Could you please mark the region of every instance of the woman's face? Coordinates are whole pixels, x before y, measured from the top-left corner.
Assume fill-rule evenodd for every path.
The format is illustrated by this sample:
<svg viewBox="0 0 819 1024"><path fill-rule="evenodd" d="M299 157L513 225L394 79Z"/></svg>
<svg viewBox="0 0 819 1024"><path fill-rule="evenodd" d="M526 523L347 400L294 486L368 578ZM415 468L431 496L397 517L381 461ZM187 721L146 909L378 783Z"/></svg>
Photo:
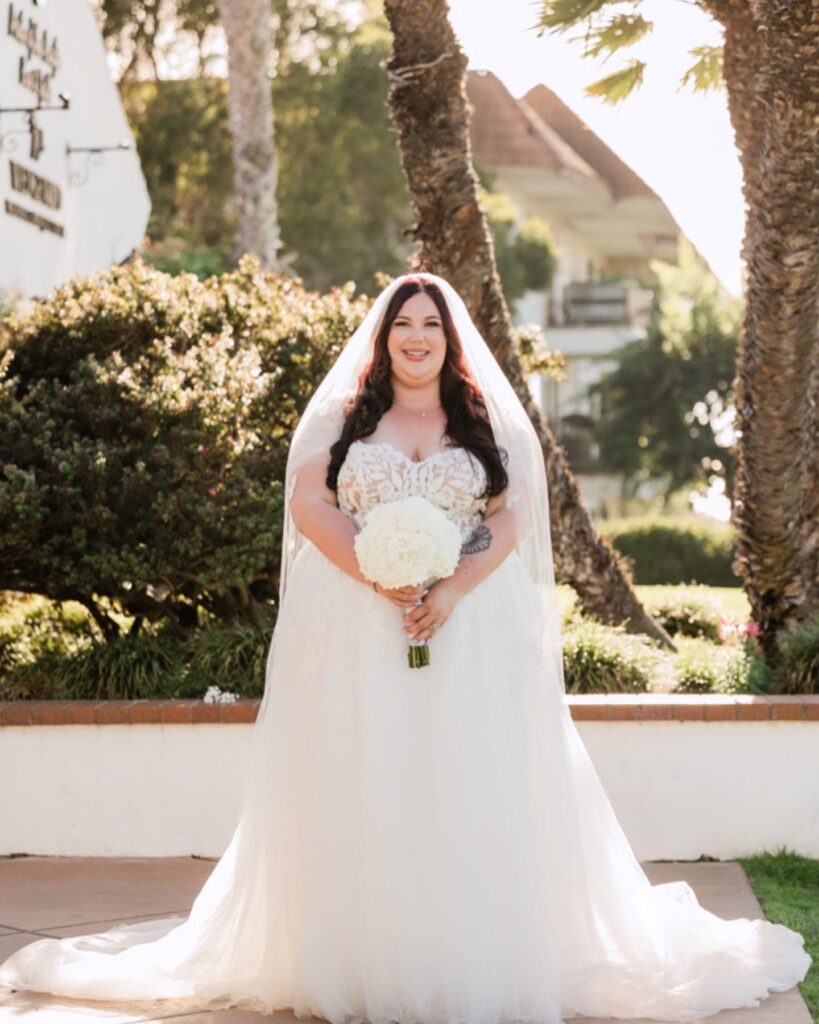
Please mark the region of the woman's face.
<svg viewBox="0 0 819 1024"><path fill-rule="evenodd" d="M426 384L439 374L445 361L447 344L442 321L436 305L431 296L423 292L417 292L404 303L391 325L387 341L393 376L409 387L416 387Z"/></svg>

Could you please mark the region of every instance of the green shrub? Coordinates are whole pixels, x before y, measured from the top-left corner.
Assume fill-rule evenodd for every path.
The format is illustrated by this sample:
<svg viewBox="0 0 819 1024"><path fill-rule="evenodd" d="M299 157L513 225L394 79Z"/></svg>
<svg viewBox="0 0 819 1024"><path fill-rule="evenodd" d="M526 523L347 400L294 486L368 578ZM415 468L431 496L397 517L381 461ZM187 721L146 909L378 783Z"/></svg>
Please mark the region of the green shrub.
<svg viewBox="0 0 819 1024"><path fill-rule="evenodd" d="M201 697L210 685L217 685L221 690L234 692L243 697L261 697L264 690L266 661L272 632L272 622L252 622L233 625L215 624L190 637L186 645L186 661L184 678L174 696L181 697Z"/></svg>
<svg viewBox="0 0 819 1024"><path fill-rule="evenodd" d="M182 676L182 652L178 637L166 632L155 635L139 635L127 634L107 643L97 643L75 656L62 662L62 671L53 672L52 680L63 698L96 700L158 698L168 695L168 689Z"/></svg>
<svg viewBox="0 0 819 1024"><path fill-rule="evenodd" d="M673 657L675 685L672 692L681 693L700 694L717 692L718 687L719 672L715 662L715 651L712 644L684 644L678 640L678 653Z"/></svg>
<svg viewBox="0 0 819 1024"><path fill-rule="evenodd" d="M567 694L594 693L630 693L645 692L651 688L652 679L657 680L663 673L663 659L653 642L642 636L627 634L622 626L612 627L587 619L574 621L563 637L564 675Z"/></svg>
<svg viewBox="0 0 819 1024"><path fill-rule="evenodd" d="M772 670L763 659L756 641L748 637L739 645L735 657L726 661L725 669L720 684L720 692L729 693L764 694L771 692Z"/></svg>
<svg viewBox="0 0 819 1024"><path fill-rule="evenodd" d="M74 653L55 648L41 652L33 660L15 665L0 678L0 699L91 699L95 700L156 698L171 696L181 672L181 647L178 639L166 633L158 635L140 634L127 634L105 642L99 640Z"/></svg>
<svg viewBox="0 0 819 1024"><path fill-rule="evenodd" d="M0 680L16 669L30 663L64 657L69 658L84 648L90 646L98 635L90 622L87 611L71 604L56 604L31 595L14 595L6 593L2 628L0 632ZM14 696L21 695L15 689Z"/></svg>
<svg viewBox="0 0 819 1024"><path fill-rule="evenodd" d="M678 652L672 659L674 684L672 692L700 694L707 693L738 694L757 694L767 692L768 670L760 658L756 642L751 637L741 643L717 645L702 639L687 639L677 640Z"/></svg>
<svg viewBox="0 0 819 1024"><path fill-rule="evenodd" d="M819 694L819 615L804 622L794 628L779 635L772 667L773 679L771 685L772 692L794 694Z"/></svg>
<svg viewBox="0 0 819 1024"><path fill-rule="evenodd" d="M180 637L177 631L164 626L153 634L128 634L107 642L97 639L73 650L52 645L39 649L29 661L18 662L0 675L0 699L86 699L201 698L213 684L244 697L259 697L263 694L265 665L272 631L272 621L227 625L216 622Z"/></svg>
<svg viewBox="0 0 819 1024"><path fill-rule="evenodd" d="M201 610L226 622L265 616L276 603L281 540L282 482L290 438L307 401L367 309L367 300L352 300L350 287L322 296L305 291L298 280L261 272L254 259L245 258L235 272L201 281L189 273L171 277L139 261L67 283L27 314L4 320L0 364L0 513L4 526L0 560L0 589L36 592L61 601L73 599L100 610L104 601L122 613L147 622L166 619L188 629L198 625ZM114 616L101 611L97 619L111 640L121 632Z"/></svg>
<svg viewBox="0 0 819 1024"><path fill-rule="evenodd" d="M647 603L647 609L663 626L671 636L678 636L707 639L717 643L719 639L719 621L721 613L720 603L711 594L708 587L700 585L696 586L669 588L652 597Z"/></svg>
<svg viewBox="0 0 819 1024"><path fill-rule="evenodd" d="M728 525L716 523L710 524L680 520L647 518L603 521L599 526L600 530L630 563L635 582L641 584L689 584L696 583L714 586L737 586L738 580L731 568L734 555L734 530Z"/></svg>

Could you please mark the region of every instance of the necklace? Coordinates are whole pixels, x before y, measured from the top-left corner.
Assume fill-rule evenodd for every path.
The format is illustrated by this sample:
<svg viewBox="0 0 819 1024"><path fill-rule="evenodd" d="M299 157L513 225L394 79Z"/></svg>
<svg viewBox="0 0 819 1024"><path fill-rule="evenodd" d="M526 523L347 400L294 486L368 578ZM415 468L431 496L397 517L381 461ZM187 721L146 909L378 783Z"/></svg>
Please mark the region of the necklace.
<svg viewBox="0 0 819 1024"><path fill-rule="evenodd" d="M426 417L431 412L436 411L441 408L440 404L432 409L424 411L405 406L397 402L393 401L393 405L405 410L419 415L422 417Z"/></svg>

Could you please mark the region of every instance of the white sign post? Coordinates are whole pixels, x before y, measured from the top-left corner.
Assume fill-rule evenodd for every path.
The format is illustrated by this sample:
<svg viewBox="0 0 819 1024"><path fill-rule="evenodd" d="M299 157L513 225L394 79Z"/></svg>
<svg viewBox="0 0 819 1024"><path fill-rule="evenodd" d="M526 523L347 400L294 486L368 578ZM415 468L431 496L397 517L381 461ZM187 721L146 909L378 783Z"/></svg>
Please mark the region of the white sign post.
<svg viewBox="0 0 819 1024"><path fill-rule="evenodd" d="M150 211L150 201L134 143L116 87L110 77L101 32L88 0L0 0L0 290L41 298L70 276L119 263L141 246Z"/></svg>

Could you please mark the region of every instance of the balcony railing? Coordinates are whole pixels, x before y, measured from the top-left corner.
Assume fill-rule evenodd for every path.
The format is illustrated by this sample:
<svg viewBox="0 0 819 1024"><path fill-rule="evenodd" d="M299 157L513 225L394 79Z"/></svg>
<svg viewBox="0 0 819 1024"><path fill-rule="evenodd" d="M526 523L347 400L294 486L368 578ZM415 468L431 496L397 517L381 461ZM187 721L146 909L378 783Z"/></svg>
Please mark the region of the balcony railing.
<svg viewBox="0 0 819 1024"><path fill-rule="evenodd" d="M563 308L564 324L573 326L592 325L626 324L630 322L631 314L627 283L620 281L575 281L565 285L563 292Z"/></svg>

